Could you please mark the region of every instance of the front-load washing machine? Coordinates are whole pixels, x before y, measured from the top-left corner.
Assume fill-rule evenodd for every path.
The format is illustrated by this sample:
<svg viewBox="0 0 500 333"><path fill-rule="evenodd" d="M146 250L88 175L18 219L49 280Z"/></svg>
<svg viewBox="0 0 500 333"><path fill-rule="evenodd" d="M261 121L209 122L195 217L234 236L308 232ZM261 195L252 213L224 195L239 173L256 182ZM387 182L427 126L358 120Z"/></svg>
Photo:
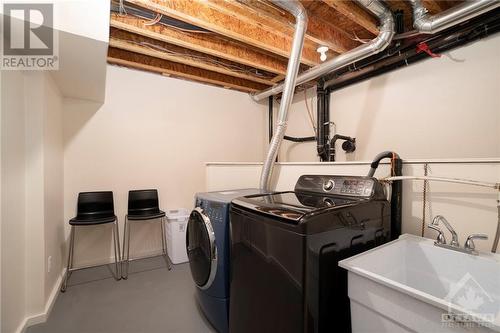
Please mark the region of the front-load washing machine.
<svg viewBox="0 0 500 333"><path fill-rule="evenodd" d="M195 207L189 218L186 236L186 247L193 279L197 288L196 296L199 306L212 325L221 333L228 332L229 290L229 250L230 246L229 233L229 209L231 201L237 197L246 196L262 193L259 189L244 189L215 192L197 193L195 199Z"/></svg>

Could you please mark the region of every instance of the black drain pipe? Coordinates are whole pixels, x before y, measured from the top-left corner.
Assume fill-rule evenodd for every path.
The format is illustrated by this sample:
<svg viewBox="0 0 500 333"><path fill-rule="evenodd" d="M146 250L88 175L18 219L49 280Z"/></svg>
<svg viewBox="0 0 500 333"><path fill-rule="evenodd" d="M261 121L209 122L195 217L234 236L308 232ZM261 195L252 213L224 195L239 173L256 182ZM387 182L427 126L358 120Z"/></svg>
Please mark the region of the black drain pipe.
<svg viewBox="0 0 500 333"><path fill-rule="evenodd" d="M296 137L286 136L285 134L284 139L285 140L298 143L314 141L316 141L316 137L315 136L305 137Z"/></svg>
<svg viewBox="0 0 500 333"><path fill-rule="evenodd" d="M329 161L329 132L330 128L329 111L329 101L330 93L324 89L323 85L318 85L317 88L317 151L318 155L322 161Z"/></svg>
<svg viewBox="0 0 500 333"><path fill-rule="evenodd" d="M271 142L273 135L273 96L269 96L268 101L268 130L269 142Z"/></svg>
<svg viewBox="0 0 500 333"><path fill-rule="evenodd" d="M402 180L392 181L391 202L391 240L397 239L401 235L402 227L402 194L403 190L402 185ZM371 164L371 168L367 176L372 178L381 160L386 158L390 158L392 162L391 176L402 176L402 161L398 154L390 151L386 151L377 155Z"/></svg>
<svg viewBox="0 0 500 333"><path fill-rule="evenodd" d="M404 183L400 180L392 182L391 203L391 240L397 239L402 233L402 190L403 192L402 183ZM402 176L402 168L403 164L399 156L394 160L393 168L394 176Z"/></svg>
<svg viewBox="0 0 500 333"><path fill-rule="evenodd" d="M344 140L343 145L342 143L342 148L345 152L350 153L354 152L356 148L356 139L351 137L338 134L335 134L329 144L329 160L333 162L334 161L335 161L336 154L336 150L335 145L337 140Z"/></svg>

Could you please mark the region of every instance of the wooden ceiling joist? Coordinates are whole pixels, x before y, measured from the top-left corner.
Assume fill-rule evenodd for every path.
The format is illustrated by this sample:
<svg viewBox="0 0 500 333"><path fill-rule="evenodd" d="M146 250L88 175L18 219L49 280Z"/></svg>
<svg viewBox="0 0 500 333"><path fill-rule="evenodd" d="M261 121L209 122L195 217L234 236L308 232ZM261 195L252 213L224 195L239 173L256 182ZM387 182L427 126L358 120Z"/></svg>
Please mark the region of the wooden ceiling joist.
<svg viewBox="0 0 500 333"><path fill-rule="evenodd" d="M169 61L119 49L111 47L108 50L108 62L114 64L128 67L162 74L210 84L224 87L246 92L255 92L269 87L263 84L211 71Z"/></svg>
<svg viewBox="0 0 500 333"><path fill-rule="evenodd" d="M294 32L294 25L295 20L292 15L284 11L276 9L268 4L260 1L252 0L246 0L246 2L211 0L206 3L212 7L233 16L242 22L251 23L258 22L261 26L269 29L274 32L278 32L285 36L292 36ZM359 43L351 39L342 31L330 24L313 20L308 20L308 26L305 40L314 43L314 47L321 46L327 46L336 54L343 53L359 45Z"/></svg>
<svg viewBox="0 0 500 333"><path fill-rule="evenodd" d="M424 0L422 2L424 6L429 12L429 13L434 14L444 10L447 8L444 1Z"/></svg>
<svg viewBox="0 0 500 333"><path fill-rule="evenodd" d="M336 10L340 13L352 20L354 24L358 24L375 35L377 35L379 32L377 25L378 25L376 18L371 15L366 11L353 2L344 0L322 0L328 5Z"/></svg>
<svg viewBox="0 0 500 333"><path fill-rule="evenodd" d="M269 52L285 57L289 56L293 36L284 36L274 31L270 31L257 22L243 24L239 19L234 16L214 8L208 5L202 0L184 0L180 1L172 0L127 0L131 3L153 11L206 29L229 38L239 41ZM320 61L319 56L315 45L306 44L303 49L302 56L302 63L311 66L317 65Z"/></svg>
<svg viewBox="0 0 500 333"><path fill-rule="evenodd" d="M312 0L300 0L301 2L308 12L309 18L322 24L324 23L334 25L336 28L345 32L347 36L353 38L357 37L363 39L373 39L375 35L367 30L363 27L337 11L322 1Z"/></svg>
<svg viewBox="0 0 500 333"><path fill-rule="evenodd" d="M285 78L294 29L295 17L269 0L125 0L129 13L118 14L117 4L113 3L110 21L110 46L107 59L110 63L243 91L252 92L263 90L281 81ZM318 46L329 46L328 57L330 58L351 50L366 41L373 39L379 32L377 19L355 1L349 0L299 0L307 11L309 20L303 51L300 72L320 63ZM412 9L407 0L385 0L391 10L403 10L405 32L413 30ZM459 4L464 0L423 0L424 5L432 15Z"/></svg>
<svg viewBox="0 0 500 333"><path fill-rule="evenodd" d="M272 79L276 76L271 73L260 71L248 66L228 61L224 59L212 56L206 54L156 40L121 30L112 28L110 32L110 46L116 48L125 50L174 62L181 63L195 67L209 70L223 74L229 75L268 85L274 85Z"/></svg>
<svg viewBox="0 0 500 333"><path fill-rule="evenodd" d="M287 60L280 57L268 54L242 44L222 38L210 33L194 33L184 32L173 28L158 24L154 25L144 25L145 21L136 17L124 16L113 13L112 12L110 22L111 27L142 35L154 39L172 44L214 56L276 74L286 74Z"/></svg>

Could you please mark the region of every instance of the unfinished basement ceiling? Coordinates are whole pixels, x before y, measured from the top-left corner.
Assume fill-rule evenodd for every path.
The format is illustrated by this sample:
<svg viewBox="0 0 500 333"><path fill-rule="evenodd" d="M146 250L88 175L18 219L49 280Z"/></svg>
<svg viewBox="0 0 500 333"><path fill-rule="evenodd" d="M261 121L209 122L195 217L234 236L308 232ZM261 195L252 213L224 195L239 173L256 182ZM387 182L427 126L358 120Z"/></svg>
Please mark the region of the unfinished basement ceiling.
<svg viewBox="0 0 500 333"><path fill-rule="evenodd" d="M264 0L124 0L111 2L110 37L108 56L109 63L246 92L253 92L265 89L284 79L293 33L294 16ZM378 34L377 20L353 1L339 0L300 0L308 12L309 22L302 57L302 71L321 63L320 56L316 49L321 46L328 46L328 59L350 50ZM387 5L394 11L403 10L405 31L412 30L411 6L407 1L387 0ZM453 7L461 1L423 0L424 4L432 15Z"/></svg>

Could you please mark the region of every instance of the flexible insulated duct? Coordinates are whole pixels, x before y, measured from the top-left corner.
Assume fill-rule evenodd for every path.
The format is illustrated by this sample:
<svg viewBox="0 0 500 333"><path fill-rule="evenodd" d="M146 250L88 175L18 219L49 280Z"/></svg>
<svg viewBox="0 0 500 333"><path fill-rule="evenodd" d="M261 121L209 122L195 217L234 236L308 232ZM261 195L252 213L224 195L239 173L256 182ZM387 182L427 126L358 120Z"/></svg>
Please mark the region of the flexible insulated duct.
<svg viewBox="0 0 500 333"><path fill-rule="evenodd" d="M357 2L373 14L380 20L379 35L371 41L308 70L297 76L307 23L307 15L302 5L297 1L277 0L273 0L274 3L293 14L296 19L296 23L294 37L286 75L285 82L251 96L255 101L259 101L270 96L283 92L282 100L279 111L277 128L272 140L270 146L261 174L260 185L262 189L269 190L272 171L277 153L284 136L287 123L287 115L296 85L310 81L325 74L382 51L389 45L394 35L394 21L391 11L378 0L357 0Z"/></svg>
<svg viewBox="0 0 500 333"><path fill-rule="evenodd" d="M390 43L394 35L394 20L391 11L383 5L382 1L374 0L357 0L358 3L380 20L379 35L371 41L333 58L298 75L296 85L302 84L312 80L367 57L378 53L385 49ZM260 92L251 95L255 101L260 101L270 96L275 95L283 91L286 84L286 80L284 84L279 84Z"/></svg>
<svg viewBox="0 0 500 333"><path fill-rule="evenodd" d="M500 6L500 1L496 0L480 0L466 1L461 4L435 15L428 14L427 10L422 4L421 0L410 0L413 10L413 20L414 28L421 33L429 34L433 34L468 20Z"/></svg>
<svg viewBox="0 0 500 333"><path fill-rule="evenodd" d="M280 107L278 115L276 130L272 138L265 162L261 174L260 187L268 191L274 162L285 133L287 124L288 112L293 97L304 41L307 25L307 14L304 8L298 0L273 0L273 3L290 12L295 18L296 22L290 57L289 58Z"/></svg>

